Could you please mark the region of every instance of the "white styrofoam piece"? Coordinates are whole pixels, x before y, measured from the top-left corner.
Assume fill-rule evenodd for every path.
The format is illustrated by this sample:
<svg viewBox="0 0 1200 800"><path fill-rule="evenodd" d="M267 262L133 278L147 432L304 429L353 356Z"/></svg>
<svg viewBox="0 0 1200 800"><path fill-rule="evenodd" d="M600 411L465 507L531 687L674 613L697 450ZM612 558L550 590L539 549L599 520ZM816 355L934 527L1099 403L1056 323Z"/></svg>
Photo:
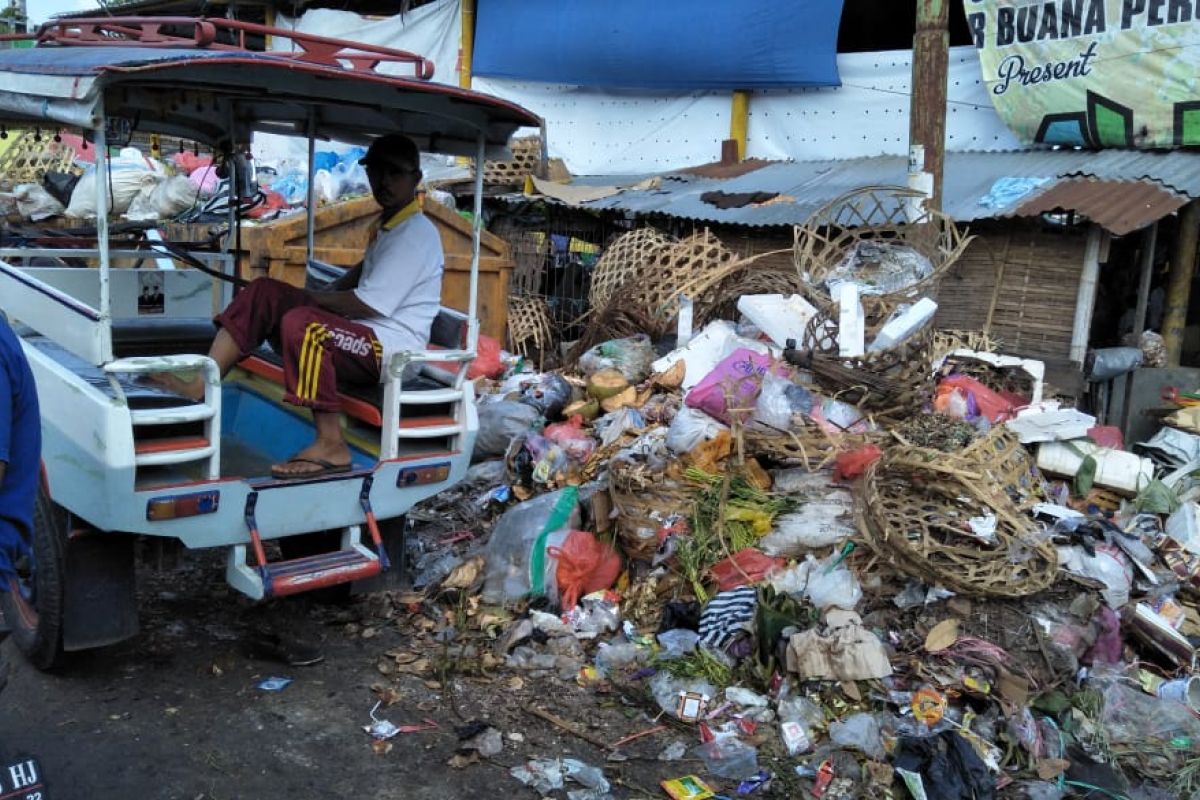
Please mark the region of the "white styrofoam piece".
<svg viewBox="0 0 1200 800"><path fill-rule="evenodd" d="M838 331L839 355L843 357L859 357L865 354L865 314L859 298L859 287L856 283L848 281L839 284L837 289L839 308Z"/></svg>
<svg viewBox="0 0 1200 800"><path fill-rule="evenodd" d="M737 310L770 338L773 342L781 347L786 347L789 339L794 340L798 346L804 346L808 324L817 313L817 309L802 297L796 294L785 296L781 294L761 294L759 295L744 295L738 299Z"/></svg>
<svg viewBox="0 0 1200 800"><path fill-rule="evenodd" d="M1049 405L1057 406L1057 403L1052 404L1044 403L1022 409L1015 418L1006 422L1007 427L1017 434L1022 444L1053 441L1067 441L1086 437L1089 431L1096 423L1095 417L1073 408L1045 408Z"/></svg>
<svg viewBox="0 0 1200 800"><path fill-rule="evenodd" d="M1038 447L1037 468L1052 474L1068 477L1073 477L1079 470L1085 456L1092 456L1096 462L1095 485L1132 495L1145 488L1154 477L1154 463L1150 460L1125 451L1100 447L1087 440L1077 440L1069 442L1045 442Z"/></svg>
<svg viewBox="0 0 1200 800"><path fill-rule="evenodd" d="M656 372L665 372L681 360L685 361L686 369L682 387L685 393L701 380L724 358L738 348L747 348L759 353L771 353L772 349L765 343L738 336L734 325L728 321L718 320L711 323L685 345L653 362L652 369Z"/></svg>
<svg viewBox="0 0 1200 800"><path fill-rule="evenodd" d="M960 348L949 353L947 357L962 358L967 358L989 364L998 368L1019 368L1026 372L1031 378L1033 382L1033 389L1030 404L1034 405L1042 401L1044 390L1045 365L1042 361ZM941 364L935 364L935 368L940 368Z"/></svg>
<svg viewBox="0 0 1200 800"><path fill-rule="evenodd" d="M1200 506L1193 502L1187 502L1169 516L1166 521L1164 530L1169 536L1177 541L1189 552L1200 554Z"/></svg>
<svg viewBox="0 0 1200 800"><path fill-rule="evenodd" d="M868 350L873 351L887 349L901 343L910 337L935 315L939 305L930 298L923 297L895 318L886 323L875 337Z"/></svg>

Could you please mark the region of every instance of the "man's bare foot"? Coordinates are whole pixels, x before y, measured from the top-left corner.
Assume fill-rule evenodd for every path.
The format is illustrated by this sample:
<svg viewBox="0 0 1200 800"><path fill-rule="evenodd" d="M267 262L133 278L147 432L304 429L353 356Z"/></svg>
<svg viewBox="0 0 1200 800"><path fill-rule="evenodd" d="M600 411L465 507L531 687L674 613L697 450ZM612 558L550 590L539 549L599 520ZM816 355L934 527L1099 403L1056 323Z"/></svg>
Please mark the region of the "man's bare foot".
<svg viewBox="0 0 1200 800"><path fill-rule="evenodd" d="M172 372L146 373L142 378L146 383L196 401L203 401L205 394L205 384L202 376L195 376L189 379L185 379Z"/></svg>
<svg viewBox="0 0 1200 800"><path fill-rule="evenodd" d="M318 440L308 447L300 451L283 463L271 466L271 476L280 479L289 479L313 477L328 474L335 474L349 471L351 467L351 452L345 442L325 442Z"/></svg>

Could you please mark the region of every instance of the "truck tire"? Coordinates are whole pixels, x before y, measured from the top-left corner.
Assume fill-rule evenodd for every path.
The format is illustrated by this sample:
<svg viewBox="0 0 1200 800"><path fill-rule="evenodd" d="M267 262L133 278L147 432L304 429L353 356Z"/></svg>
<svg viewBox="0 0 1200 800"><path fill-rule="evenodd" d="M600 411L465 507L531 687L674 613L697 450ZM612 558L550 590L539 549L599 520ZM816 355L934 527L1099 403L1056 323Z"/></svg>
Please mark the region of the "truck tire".
<svg viewBox="0 0 1200 800"><path fill-rule="evenodd" d="M67 532L67 513L47 496L43 489L39 489L35 504L32 547L33 557L28 567L0 593L0 610L9 626L16 646L35 667L44 670L50 669L60 662L63 653L62 634L64 615L65 554Z"/></svg>

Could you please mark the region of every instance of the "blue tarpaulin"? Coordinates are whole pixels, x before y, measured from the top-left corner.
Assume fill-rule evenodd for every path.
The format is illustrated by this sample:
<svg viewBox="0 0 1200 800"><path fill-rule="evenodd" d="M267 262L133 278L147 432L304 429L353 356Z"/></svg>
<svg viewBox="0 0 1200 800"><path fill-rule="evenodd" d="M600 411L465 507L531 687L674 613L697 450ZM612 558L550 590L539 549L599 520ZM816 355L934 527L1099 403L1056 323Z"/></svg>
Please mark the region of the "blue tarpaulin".
<svg viewBox="0 0 1200 800"><path fill-rule="evenodd" d="M835 50L843 0L721 0L514 0L478 0L473 72L482 76L602 87L670 90L703 89L742 89L839 85Z"/></svg>

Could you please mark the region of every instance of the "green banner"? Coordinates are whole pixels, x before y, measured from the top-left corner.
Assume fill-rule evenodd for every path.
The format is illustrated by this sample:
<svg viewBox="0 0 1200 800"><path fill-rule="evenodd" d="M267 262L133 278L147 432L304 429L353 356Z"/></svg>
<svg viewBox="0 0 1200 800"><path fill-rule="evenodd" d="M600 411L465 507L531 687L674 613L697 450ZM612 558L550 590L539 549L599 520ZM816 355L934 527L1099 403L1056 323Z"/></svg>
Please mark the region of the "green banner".
<svg viewBox="0 0 1200 800"><path fill-rule="evenodd" d="M983 76L995 108L1006 124L1025 142L1100 147L1168 148L1200 145L1200 0L964 0L968 23L980 54Z"/></svg>

